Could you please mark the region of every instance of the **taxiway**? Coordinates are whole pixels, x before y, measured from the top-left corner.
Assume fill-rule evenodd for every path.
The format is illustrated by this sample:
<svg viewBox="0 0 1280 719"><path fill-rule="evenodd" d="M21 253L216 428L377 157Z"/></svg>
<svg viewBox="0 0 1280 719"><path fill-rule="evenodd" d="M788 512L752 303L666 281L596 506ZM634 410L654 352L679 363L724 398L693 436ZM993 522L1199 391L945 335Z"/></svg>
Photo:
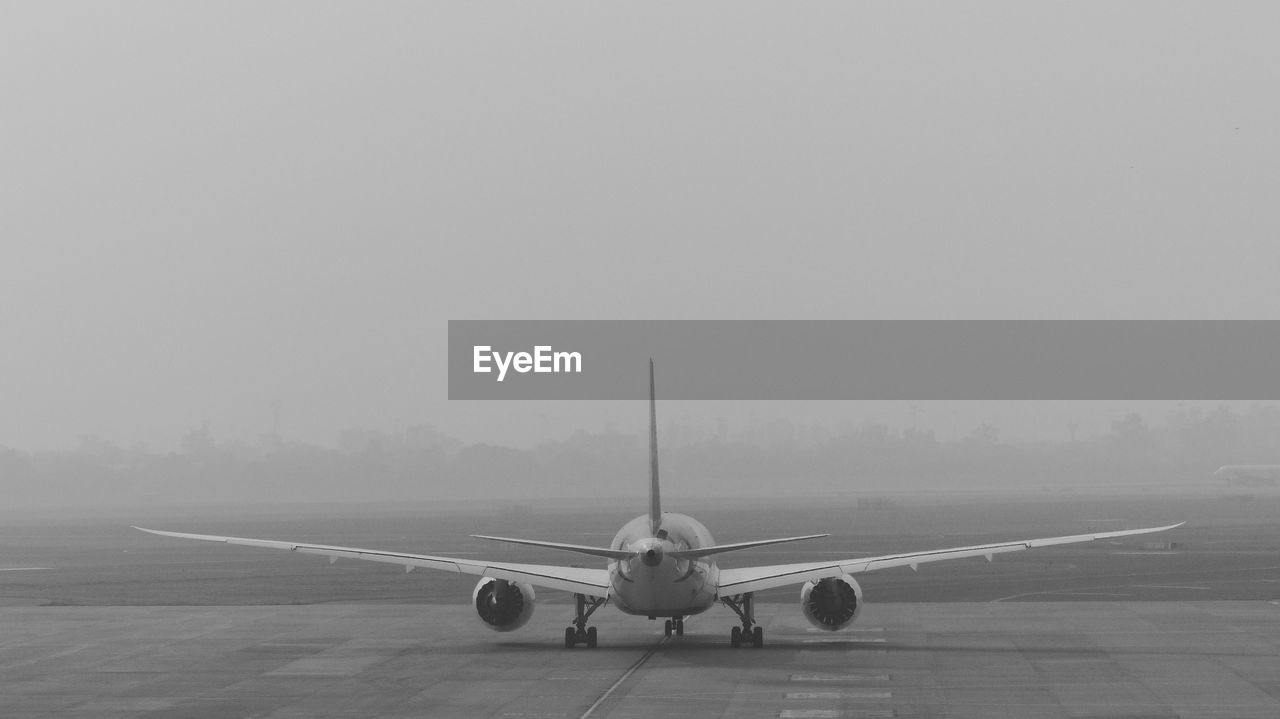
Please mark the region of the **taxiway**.
<svg viewBox="0 0 1280 719"><path fill-rule="evenodd" d="M481 628L469 606L386 604L206 607L0 607L0 717L328 717L332 716L561 718L650 717L1168 717L1274 717L1280 715L1280 602L1089 602L869 604L854 629L833 634L810 629L794 604L760 604L757 613L767 632L763 650L728 647L729 612L714 611L688 620L686 636L663 640L659 624L607 611L599 613L600 648L567 650L560 644L570 605L562 602L540 604L528 627L507 635Z"/></svg>

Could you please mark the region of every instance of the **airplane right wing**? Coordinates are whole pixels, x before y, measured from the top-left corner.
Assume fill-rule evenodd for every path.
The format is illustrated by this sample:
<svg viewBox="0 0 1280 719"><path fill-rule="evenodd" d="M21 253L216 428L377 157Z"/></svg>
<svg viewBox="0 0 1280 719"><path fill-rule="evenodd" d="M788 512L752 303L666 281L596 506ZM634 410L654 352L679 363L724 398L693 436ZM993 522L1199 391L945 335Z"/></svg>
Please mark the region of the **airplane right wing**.
<svg viewBox="0 0 1280 719"><path fill-rule="evenodd" d="M224 543L236 545L285 550L334 558L340 557L403 565L408 570L421 567L504 580L526 582L532 585L598 597L607 597L610 584L608 570L597 569L482 561L357 548L175 532L148 529L134 526L137 530L163 536Z"/></svg>
<svg viewBox="0 0 1280 719"><path fill-rule="evenodd" d="M1159 527L1045 538L899 554L834 561L739 568L721 568L719 575L720 596L730 596L801 583L808 581L901 566L915 567L919 564L944 560L983 556L990 559L992 555L1052 545L1075 543L1165 531L1182 525L1182 523Z"/></svg>

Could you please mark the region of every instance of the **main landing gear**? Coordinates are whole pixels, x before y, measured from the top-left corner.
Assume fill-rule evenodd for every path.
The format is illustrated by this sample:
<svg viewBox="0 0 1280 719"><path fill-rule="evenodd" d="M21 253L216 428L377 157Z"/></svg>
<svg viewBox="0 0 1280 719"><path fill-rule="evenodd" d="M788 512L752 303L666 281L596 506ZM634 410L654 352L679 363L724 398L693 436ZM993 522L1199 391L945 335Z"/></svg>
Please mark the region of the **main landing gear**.
<svg viewBox="0 0 1280 719"><path fill-rule="evenodd" d="M665 636L669 637L673 635L673 631L676 636L683 636L684 630L683 617L676 616L665 621L664 630Z"/></svg>
<svg viewBox="0 0 1280 719"><path fill-rule="evenodd" d="M575 613L574 626L565 628L565 648L571 648L578 644L583 644L589 648L595 648L597 644L597 631L595 627L586 627L587 621L592 613L606 602L607 598L588 597L582 594L575 594Z"/></svg>
<svg viewBox="0 0 1280 719"><path fill-rule="evenodd" d="M731 597L721 597L721 602L734 611L742 621L742 627L736 626L732 628L730 638L732 647L739 647L748 642L755 648L761 648L763 644L763 628L755 623L754 616L754 602L753 593L748 593Z"/></svg>

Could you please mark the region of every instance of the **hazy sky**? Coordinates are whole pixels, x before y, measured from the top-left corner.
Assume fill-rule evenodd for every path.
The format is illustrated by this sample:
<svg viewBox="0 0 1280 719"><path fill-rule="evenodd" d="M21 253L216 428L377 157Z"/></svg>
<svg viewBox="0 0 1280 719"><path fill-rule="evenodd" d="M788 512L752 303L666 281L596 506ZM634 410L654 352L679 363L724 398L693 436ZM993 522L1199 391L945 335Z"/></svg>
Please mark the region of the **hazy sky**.
<svg viewBox="0 0 1280 719"><path fill-rule="evenodd" d="M644 425L643 408L621 403L518 405L445 402L444 341L448 318L1253 318L1280 319L1280 169L1280 6L1273 2L758 3L9 2L0 14L0 445L27 448L71 446L82 433L165 448L206 419L215 436L253 438L271 427L271 400L280 400L286 435L329 444L342 427L396 428L425 421L471 441L525 442L625 415ZM748 412L876 414L905 425L904 406L773 407ZM1101 424L1115 410L1101 403L1090 410Z"/></svg>

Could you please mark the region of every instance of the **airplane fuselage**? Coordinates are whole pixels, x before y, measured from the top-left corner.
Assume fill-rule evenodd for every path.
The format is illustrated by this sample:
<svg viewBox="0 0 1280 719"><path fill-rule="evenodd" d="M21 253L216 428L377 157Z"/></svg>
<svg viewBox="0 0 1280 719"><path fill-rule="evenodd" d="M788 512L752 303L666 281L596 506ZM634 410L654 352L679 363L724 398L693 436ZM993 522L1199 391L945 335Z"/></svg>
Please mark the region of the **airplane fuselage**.
<svg viewBox="0 0 1280 719"><path fill-rule="evenodd" d="M657 532L652 531L650 517L646 515L635 518L622 527L611 543L610 548L634 552L631 558L609 562L609 572L611 585L610 600L624 613L654 617L680 617L694 615L705 611L716 603L719 571L713 559L692 558L688 559L672 557L670 552L714 546L714 540L706 527L692 517L675 513L663 513Z"/></svg>

